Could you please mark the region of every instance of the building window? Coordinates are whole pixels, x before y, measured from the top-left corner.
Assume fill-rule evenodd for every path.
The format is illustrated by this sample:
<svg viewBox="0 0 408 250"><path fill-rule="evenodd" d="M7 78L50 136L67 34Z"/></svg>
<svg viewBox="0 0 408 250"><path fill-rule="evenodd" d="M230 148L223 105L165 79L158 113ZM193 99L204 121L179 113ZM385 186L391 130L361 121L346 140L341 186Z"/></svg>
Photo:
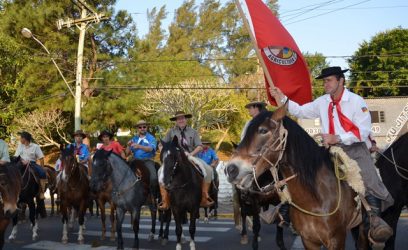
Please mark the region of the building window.
<svg viewBox="0 0 408 250"><path fill-rule="evenodd" d="M370 111L370 112L372 123L384 123L385 121L385 115L384 111Z"/></svg>

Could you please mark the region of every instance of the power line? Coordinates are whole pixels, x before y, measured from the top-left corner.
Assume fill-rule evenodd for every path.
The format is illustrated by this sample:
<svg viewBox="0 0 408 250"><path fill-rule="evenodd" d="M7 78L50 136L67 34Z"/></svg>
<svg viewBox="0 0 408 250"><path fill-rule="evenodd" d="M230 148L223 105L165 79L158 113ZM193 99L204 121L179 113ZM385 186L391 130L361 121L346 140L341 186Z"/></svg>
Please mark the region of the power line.
<svg viewBox="0 0 408 250"><path fill-rule="evenodd" d="M345 6L341 8L326 12L319 14L306 18L298 20L286 24L284 25L288 25L296 23L307 20L321 16L335 12L346 9L350 7L362 4L366 2L372 1L370 0L365 0L357 3Z"/></svg>
<svg viewBox="0 0 408 250"><path fill-rule="evenodd" d="M296 13L288 16L292 16L291 17L283 21L287 21L292 20L300 16L312 11L320 8L321 7L330 5L338 3L345 0L331 0L333 1L328 1L316 6L316 7L309 9L307 9L300 13Z"/></svg>

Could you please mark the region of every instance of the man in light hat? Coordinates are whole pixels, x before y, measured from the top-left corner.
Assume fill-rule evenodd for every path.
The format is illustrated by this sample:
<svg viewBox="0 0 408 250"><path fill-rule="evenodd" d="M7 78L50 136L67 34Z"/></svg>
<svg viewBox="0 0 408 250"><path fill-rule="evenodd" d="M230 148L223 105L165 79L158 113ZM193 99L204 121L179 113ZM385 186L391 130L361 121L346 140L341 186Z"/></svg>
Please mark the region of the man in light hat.
<svg viewBox="0 0 408 250"><path fill-rule="evenodd" d="M125 151L122 145L118 142L114 140L113 139L113 135L110 131L106 130L103 130L98 137L99 141L103 142L102 143L102 145L97 149L103 149L107 151L111 151L118 155L119 155L124 159L126 159Z"/></svg>
<svg viewBox="0 0 408 250"><path fill-rule="evenodd" d="M143 161L145 165L148 169L150 173L150 188L153 195L155 198L158 191L158 178L154 160L155 154L156 154L157 142L154 136L148 132L148 124L145 120L141 120L136 123L137 133L128 143L128 146L126 150L126 154L130 154L132 152L134 159L141 160Z"/></svg>
<svg viewBox="0 0 408 250"><path fill-rule="evenodd" d="M164 142L170 142L175 136L178 138L180 146L193 157L197 155L203 148L198 132L194 129L187 125L187 119L192 117L192 114L187 114L183 111L177 111L174 117L171 117L170 120L175 122L175 126L171 128L163 139ZM210 167L204 163L207 167L204 167L206 172L206 178L203 179L202 188L202 199L199 206L206 207L211 207L214 203L207 193L209 189L211 184L213 173L211 167ZM160 190L162 198L162 202L158 208L162 210L168 210L170 206L170 200L167 191L160 182Z"/></svg>
<svg viewBox="0 0 408 250"><path fill-rule="evenodd" d="M44 155L39 145L32 142L33 140L31 134L25 131L20 133L20 143L17 148L15 153L15 157L21 156L20 157L24 165L30 164L35 170L39 176L40 180L40 186L39 195L41 200L45 199L44 195L45 187L47 183L47 178L46 173L43 168L44 166ZM37 164L37 161L39 161L40 165Z"/></svg>
<svg viewBox="0 0 408 250"><path fill-rule="evenodd" d="M75 152L75 154L78 160L78 162L86 167L88 171L88 175L91 176L91 171L89 163L88 165L90 158L90 153L87 145L83 143L83 139L87 137L87 135L81 130L77 130L73 135L74 139L74 143L69 144L68 147L73 147Z"/></svg>
<svg viewBox="0 0 408 250"><path fill-rule="evenodd" d="M393 230L379 217L382 209L385 209L393 204L393 199L384 185L379 178L376 172L375 167L366 144L371 131L371 117L366 104L363 98L349 91L345 86L345 78L344 73L349 69L343 70L339 67L329 67L322 70L321 74L315 79L323 79L324 89L326 94L316 99L312 102L305 104L301 106L293 101L289 100L278 88L271 88L270 91L275 100L282 105L288 104L288 110L290 114L298 118L311 119L320 118L322 125L322 133L323 143L327 148L331 145L337 145L343 148L349 157L356 160L361 169L361 173L366 190L366 199L372 209L369 213L370 223L369 237L372 243L379 242L384 242L393 235Z"/></svg>

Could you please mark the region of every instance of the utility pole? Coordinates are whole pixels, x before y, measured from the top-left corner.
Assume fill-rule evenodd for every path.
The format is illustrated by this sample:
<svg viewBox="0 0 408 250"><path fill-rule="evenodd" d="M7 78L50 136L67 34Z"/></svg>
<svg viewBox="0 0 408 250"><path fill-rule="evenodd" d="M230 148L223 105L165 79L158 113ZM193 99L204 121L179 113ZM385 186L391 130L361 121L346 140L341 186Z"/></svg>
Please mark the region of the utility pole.
<svg viewBox="0 0 408 250"><path fill-rule="evenodd" d="M57 26L59 30L66 26L68 28L74 25L80 30L78 48L77 57L77 61L75 98L75 111L74 115L75 127L75 131L80 129L81 125L81 110L82 102L81 104L82 90L82 78L83 60L83 56L85 36L86 30L89 24L94 23L98 23L102 20L110 19L103 14L104 13L99 14L87 5L84 0L72 1L81 8L81 19L68 19L65 21L61 19L57 21ZM88 11L91 12L88 15Z"/></svg>

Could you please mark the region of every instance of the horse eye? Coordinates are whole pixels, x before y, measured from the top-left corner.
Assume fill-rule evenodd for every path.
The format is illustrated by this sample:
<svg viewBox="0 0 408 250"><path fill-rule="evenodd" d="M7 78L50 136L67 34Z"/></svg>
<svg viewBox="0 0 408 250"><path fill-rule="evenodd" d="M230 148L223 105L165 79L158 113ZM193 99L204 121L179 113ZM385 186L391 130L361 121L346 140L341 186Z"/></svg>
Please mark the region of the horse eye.
<svg viewBox="0 0 408 250"><path fill-rule="evenodd" d="M268 131L266 128L259 128L258 132L261 134L265 134L269 132Z"/></svg>

